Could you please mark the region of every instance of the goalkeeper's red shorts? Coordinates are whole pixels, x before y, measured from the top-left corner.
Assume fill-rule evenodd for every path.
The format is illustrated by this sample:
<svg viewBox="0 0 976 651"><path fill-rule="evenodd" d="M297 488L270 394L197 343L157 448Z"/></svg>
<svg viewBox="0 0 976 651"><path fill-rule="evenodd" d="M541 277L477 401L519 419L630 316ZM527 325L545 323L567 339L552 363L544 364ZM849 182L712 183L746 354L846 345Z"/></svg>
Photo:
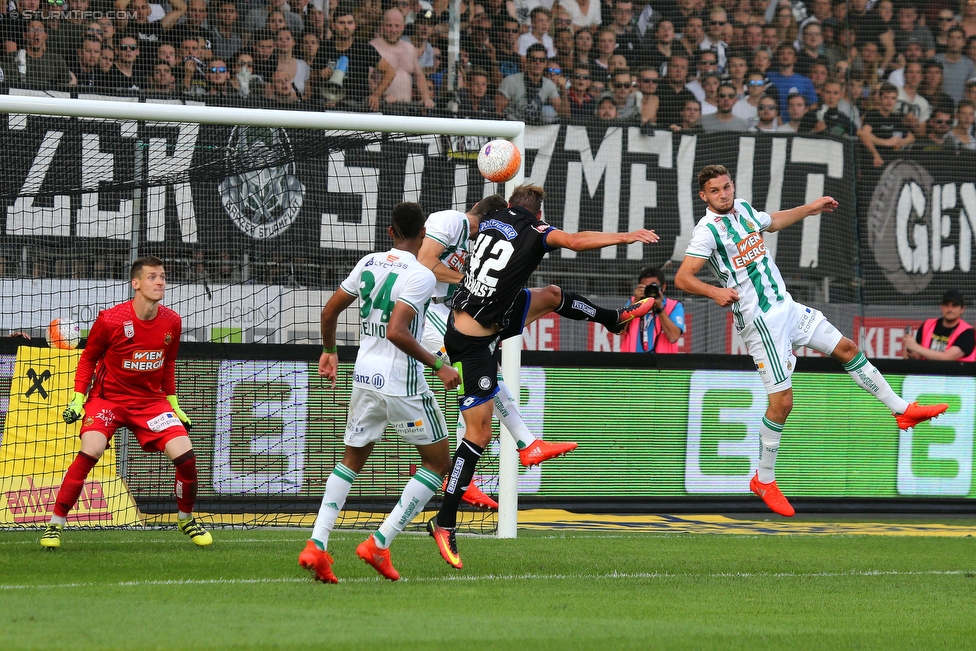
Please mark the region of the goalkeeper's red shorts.
<svg viewBox="0 0 976 651"><path fill-rule="evenodd" d="M187 436L187 431L173 410L172 406L164 399L147 402L142 402L138 405L126 406L119 403L97 397L88 399L84 406L84 414L80 435L90 431L102 432L110 441L119 427L127 427L133 434L144 451L162 451L169 441L180 436Z"/></svg>

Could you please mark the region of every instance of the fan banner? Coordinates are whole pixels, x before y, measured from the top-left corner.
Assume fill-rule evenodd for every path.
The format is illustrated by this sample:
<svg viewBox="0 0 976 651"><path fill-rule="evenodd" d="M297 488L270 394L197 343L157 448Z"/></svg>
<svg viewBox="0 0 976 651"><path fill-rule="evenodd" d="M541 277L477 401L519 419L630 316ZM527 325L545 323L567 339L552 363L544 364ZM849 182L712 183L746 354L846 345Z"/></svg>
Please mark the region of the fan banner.
<svg viewBox="0 0 976 651"><path fill-rule="evenodd" d="M383 137L354 149L315 149L308 143L314 134L301 130L3 115L0 144L8 155L0 187L7 205L4 235L11 238L86 238L121 245L132 240L132 212L141 204L140 243L166 243L166 249L189 254L199 245L255 253L285 250L296 260L350 264L367 252L389 247L388 216L398 201L419 201L427 212L453 208L464 210L485 195L502 189L481 177L473 160L452 156L454 144L439 136ZM836 212L807 218L802 226L766 236L766 245L785 274L851 280L856 276L857 240L853 150L848 142L816 137L723 133L683 135L660 130L646 134L636 127L592 127L554 125L525 128L525 179L546 187L545 219L565 231L626 232L646 227L656 230L663 240L655 246L624 245L578 254L564 249L545 262L542 270L571 270L584 258L594 273L631 275L643 265L681 260L697 220L705 213L694 176L704 165L721 163L730 169L740 197L769 212L802 204L826 193L841 202ZM273 161L273 166L255 167L259 160Z"/></svg>

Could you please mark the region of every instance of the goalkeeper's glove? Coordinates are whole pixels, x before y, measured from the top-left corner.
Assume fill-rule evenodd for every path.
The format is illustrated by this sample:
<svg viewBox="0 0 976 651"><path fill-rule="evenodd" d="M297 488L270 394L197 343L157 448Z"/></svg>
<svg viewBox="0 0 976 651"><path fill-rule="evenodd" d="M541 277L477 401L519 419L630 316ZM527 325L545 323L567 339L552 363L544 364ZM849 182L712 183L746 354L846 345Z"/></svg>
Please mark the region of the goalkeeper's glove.
<svg viewBox="0 0 976 651"><path fill-rule="evenodd" d="M74 392L71 400L63 412L63 419L67 424L71 424L80 419L83 414L83 407L85 400L85 394L77 392Z"/></svg>
<svg viewBox="0 0 976 651"><path fill-rule="evenodd" d="M181 408L179 404L178 398L175 394L166 396L167 401L168 401L177 417L178 417L187 429L192 428L192 421L188 416Z"/></svg>

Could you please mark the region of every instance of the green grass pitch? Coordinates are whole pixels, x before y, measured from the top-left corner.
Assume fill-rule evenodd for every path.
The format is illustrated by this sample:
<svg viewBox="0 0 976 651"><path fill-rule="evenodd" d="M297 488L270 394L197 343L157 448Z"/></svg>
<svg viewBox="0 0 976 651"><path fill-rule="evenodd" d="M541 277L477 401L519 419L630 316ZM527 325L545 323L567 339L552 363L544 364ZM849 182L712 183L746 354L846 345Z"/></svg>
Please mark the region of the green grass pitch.
<svg viewBox="0 0 976 651"><path fill-rule="evenodd" d="M521 532L517 541L461 536L458 543L466 568L457 572L441 561L430 538L406 533L395 540L392 559L404 578L396 584L385 580L356 558L353 551L366 533L341 531L331 539L340 585L317 584L296 563L308 531L269 529L241 531L216 530L212 549L196 549L177 531L67 531L62 549L52 553L37 546L38 532L0 532L0 650L53 649L58 651L92 649L456 649L555 649L886 649L970 649L976 647L976 540L969 538L786 535L776 536L570 532Z"/></svg>

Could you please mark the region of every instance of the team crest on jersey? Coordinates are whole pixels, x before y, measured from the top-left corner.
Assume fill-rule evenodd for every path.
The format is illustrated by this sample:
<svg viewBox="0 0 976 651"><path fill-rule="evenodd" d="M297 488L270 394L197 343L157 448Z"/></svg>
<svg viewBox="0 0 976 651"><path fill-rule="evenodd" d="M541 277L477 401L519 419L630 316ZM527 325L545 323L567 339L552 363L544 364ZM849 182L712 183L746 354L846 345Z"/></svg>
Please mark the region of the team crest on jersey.
<svg viewBox="0 0 976 651"><path fill-rule="evenodd" d="M94 418L90 417L86 417L83 423L86 426L90 426L94 424Z"/></svg>
<svg viewBox="0 0 976 651"><path fill-rule="evenodd" d="M488 390L491 386L491 378L487 376L484 376L479 379L478 386L483 390Z"/></svg>
<svg viewBox="0 0 976 651"><path fill-rule="evenodd" d="M132 321L126 321L123 323L124 329L124 333L127 338L134 338L134 325Z"/></svg>
<svg viewBox="0 0 976 651"><path fill-rule="evenodd" d="M164 335L164 342L167 346L171 344L173 340L173 336L172 333L168 332Z"/></svg>

